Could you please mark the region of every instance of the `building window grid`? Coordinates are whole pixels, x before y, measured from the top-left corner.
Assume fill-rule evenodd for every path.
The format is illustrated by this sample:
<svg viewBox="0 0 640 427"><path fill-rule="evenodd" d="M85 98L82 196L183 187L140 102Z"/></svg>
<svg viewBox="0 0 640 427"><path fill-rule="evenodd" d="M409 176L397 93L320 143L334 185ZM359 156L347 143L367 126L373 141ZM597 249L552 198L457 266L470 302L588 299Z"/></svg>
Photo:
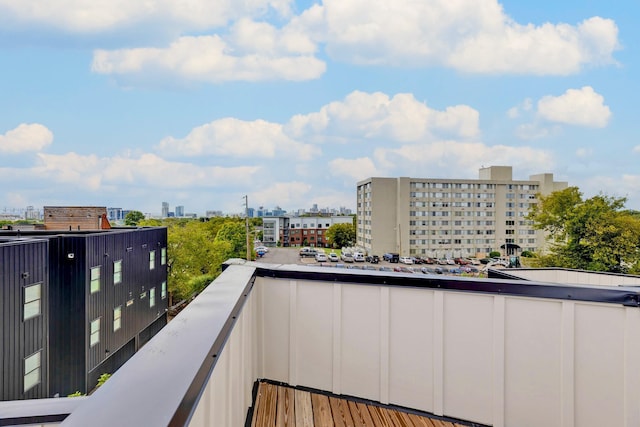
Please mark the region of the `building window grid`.
<svg viewBox="0 0 640 427"><path fill-rule="evenodd" d="M118 260L113 262L113 281L114 285L122 282L122 260Z"/></svg>
<svg viewBox="0 0 640 427"><path fill-rule="evenodd" d="M39 316L41 313L41 303L42 287L42 283L37 283L24 287L24 292L23 321Z"/></svg>
<svg viewBox="0 0 640 427"><path fill-rule="evenodd" d="M151 270L155 269L155 250L153 250L149 252L149 270Z"/></svg>
<svg viewBox="0 0 640 427"><path fill-rule="evenodd" d="M41 379L41 350L38 351L30 355L24 359L23 391L26 392L40 383Z"/></svg>
<svg viewBox="0 0 640 427"><path fill-rule="evenodd" d="M113 330L114 332L120 329L121 327L121 320L122 306L119 306L114 308L113 313Z"/></svg>
<svg viewBox="0 0 640 427"><path fill-rule="evenodd" d="M90 323L90 347L94 347L96 345L100 342L100 318L97 318Z"/></svg>
<svg viewBox="0 0 640 427"><path fill-rule="evenodd" d="M100 289L101 266L97 266L90 269L90 293L92 294L98 292Z"/></svg>

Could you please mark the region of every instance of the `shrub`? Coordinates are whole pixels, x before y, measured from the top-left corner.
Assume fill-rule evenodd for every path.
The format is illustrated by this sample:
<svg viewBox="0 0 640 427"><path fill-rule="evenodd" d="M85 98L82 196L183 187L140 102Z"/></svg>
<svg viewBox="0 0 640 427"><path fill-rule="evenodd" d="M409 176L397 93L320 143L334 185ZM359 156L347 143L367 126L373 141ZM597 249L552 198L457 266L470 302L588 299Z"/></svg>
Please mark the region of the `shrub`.
<svg viewBox="0 0 640 427"><path fill-rule="evenodd" d="M499 258L501 255L502 254L498 251L492 251L489 253L489 257L492 258Z"/></svg>

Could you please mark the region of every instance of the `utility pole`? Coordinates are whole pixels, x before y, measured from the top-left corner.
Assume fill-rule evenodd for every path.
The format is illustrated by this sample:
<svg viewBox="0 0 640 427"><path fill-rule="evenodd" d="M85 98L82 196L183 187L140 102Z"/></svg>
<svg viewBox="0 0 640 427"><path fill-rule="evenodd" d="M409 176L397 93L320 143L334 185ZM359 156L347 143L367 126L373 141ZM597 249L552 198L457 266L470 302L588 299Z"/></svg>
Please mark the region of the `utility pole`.
<svg viewBox="0 0 640 427"><path fill-rule="evenodd" d="M249 228L248 206L248 195L244 195L245 201L245 216L246 238L246 257L247 261L250 261L251 259L250 237Z"/></svg>

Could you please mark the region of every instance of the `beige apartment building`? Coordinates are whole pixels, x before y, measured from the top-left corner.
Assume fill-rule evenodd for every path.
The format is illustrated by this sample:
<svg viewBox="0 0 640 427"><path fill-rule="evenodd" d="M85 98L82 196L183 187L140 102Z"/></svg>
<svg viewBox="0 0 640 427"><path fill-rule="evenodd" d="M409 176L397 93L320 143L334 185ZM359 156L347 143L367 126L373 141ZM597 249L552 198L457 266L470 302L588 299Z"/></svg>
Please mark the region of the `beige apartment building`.
<svg viewBox="0 0 640 427"><path fill-rule="evenodd" d="M533 228L532 223L526 219L530 206L537 204L537 194L547 195L551 192L567 188L567 182L554 182L552 173L531 175L528 180L513 180L511 166L492 166L479 169L479 179L446 179L401 177L397 178L369 178L357 183L357 244L373 254L395 252L405 255L445 258L476 256L484 256L494 250L506 255L517 253L526 250L535 252L545 248L544 232Z"/></svg>

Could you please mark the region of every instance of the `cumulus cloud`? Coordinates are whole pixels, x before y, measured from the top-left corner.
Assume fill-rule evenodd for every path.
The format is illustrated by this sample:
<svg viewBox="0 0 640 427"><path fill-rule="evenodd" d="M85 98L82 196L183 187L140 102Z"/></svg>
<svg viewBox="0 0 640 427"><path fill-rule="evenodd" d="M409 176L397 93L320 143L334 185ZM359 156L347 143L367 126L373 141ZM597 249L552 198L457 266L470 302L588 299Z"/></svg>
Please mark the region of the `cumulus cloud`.
<svg viewBox="0 0 640 427"><path fill-rule="evenodd" d="M301 206L308 205L309 198L313 191L313 187L308 183L297 181L289 182L272 182L262 187L258 191L250 193L249 197L253 204L269 206L275 201L282 206Z"/></svg>
<svg viewBox="0 0 640 427"><path fill-rule="evenodd" d="M355 182L374 176L379 176L378 169L374 163L370 158L365 157L354 159L336 158L329 162L329 169L331 174L337 176L341 176L349 178Z"/></svg>
<svg viewBox="0 0 640 427"><path fill-rule="evenodd" d="M313 50L303 43L295 44L285 36L271 42L254 41L254 45L249 45L247 40L238 36L244 44L241 50L246 53L236 54L234 47L217 35L189 36L180 37L165 48L154 47L95 51L91 69L96 73L123 76L132 76L157 75L199 82L219 83L227 81L260 81L281 79L285 80L300 81L318 78L325 72L326 64L306 51ZM268 44L270 51L259 51L260 43Z"/></svg>
<svg viewBox="0 0 640 427"><path fill-rule="evenodd" d="M0 22L30 24L38 24L74 33L92 33L116 30L125 27L162 25L187 31L218 27L243 16L261 16L272 10L282 16L290 16L292 0L242 0L238 1L218 0L150 0L144 1L112 0L105 2L86 0L68 0L53 2L44 2L40 0L0 0L0 17Z"/></svg>
<svg viewBox="0 0 640 427"><path fill-rule="evenodd" d="M405 0L373 2L366 0L324 0L321 6L314 6L292 21L292 26L304 28L318 40L324 43L331 56L342 61L368 65L413 66L440 65L471 73L503 73L549 75L563 75L575 73L587 64L609 64L614 62L612 55L619 47L617 26L612 20L594 16L576 25L547 23L539 26L517 23L506 14L497 0L434 0L419 2Z"/></svg>
<svg viewBox="0 0 640 427"><path fill-rule="evenodd" d="M0 136L0 153L6 153L13 154L34 151L40 151L53 142L53 133L47 128L40 124L35 123L33 124L21 124L16 128L11 130Z"/></svg>
<svg viewBox="0 0 640 427"><path fill-rule="evenodd" d="M431 169L439 170L445 176L450 176L450 170L459 171L462 176L476 177L478 169L483 165L499 165L503 164L512 165L517 171L535 171L535 173L550 170L554 162L552 154L545 150L541 150L528 147L516 147L501 145L490 146L480 143L471 143L456 141L440 141L435 143L425 144L419 147L419 152L428 153L429 162L427 166L432 177ZM423 156L416 156L416 146L403 146L398 148L382 149L377 150L376 156L385 158L395 164L397 175L400 169L405 176L421 176L425 174L425 164ZM470 155L459 156L459 153L466 153Z"/></svg>
<svg viewBox="0 0 640 427"><path fill-rule="evenodd" d="M95 191L110 185L144 185L153 188L220 187L241 184L248 185L260 168L255 166L228 167L206 166L200 166L189 163L170 162L153 154L143 154L138 157L128 157L118 156L107 158L103 158L93 155L81 155L73 152L62 155L38 154L38 164L29 170L29 174L50 182L70 184L75 187Z"/></svg>
<svg viewBox="0 0 640 427"><path fill-rule="evenodd" d="M239 157L275 158L275 156L290 157L303 161L309 160L320 153L319 149L313 145L301 143L290 138L284 134L282 125L261 120L257 120L249 122L231 118L225 118L194 128L185 138L179 139L169 137L162 140L157 148L165 156L198 156L209 155Z"/></svg>
<svg viewBox="0 0 640 427"><path fill-rule="evenodd" d="M556 97L552 96L546 96L539 100L537 105L538 115L548 121L573 125L600 128L607 126L611 116L611 112L608 106L604 105L604 97L595 92L591 86L586 86L579 89L569 89L562 95Z"/></svg>
<svg viewBox="0 0 640 427"><path fill-rule="evenodd" d="M322 134L327 136L338 135L346 141L351 137L370 139L377 138L386 138L406 142L431 139L436 135L453 135L463 138L470 138L479 135L479 113L469 106L461 105L449 107L442 111L435 110L416 100L412 94L398 94L392 97L380 92L372 93L353 91L342 101L333 102L324 106L317 112L292 117L286 127L286 132L296 137L306 137Z"/></svg>

